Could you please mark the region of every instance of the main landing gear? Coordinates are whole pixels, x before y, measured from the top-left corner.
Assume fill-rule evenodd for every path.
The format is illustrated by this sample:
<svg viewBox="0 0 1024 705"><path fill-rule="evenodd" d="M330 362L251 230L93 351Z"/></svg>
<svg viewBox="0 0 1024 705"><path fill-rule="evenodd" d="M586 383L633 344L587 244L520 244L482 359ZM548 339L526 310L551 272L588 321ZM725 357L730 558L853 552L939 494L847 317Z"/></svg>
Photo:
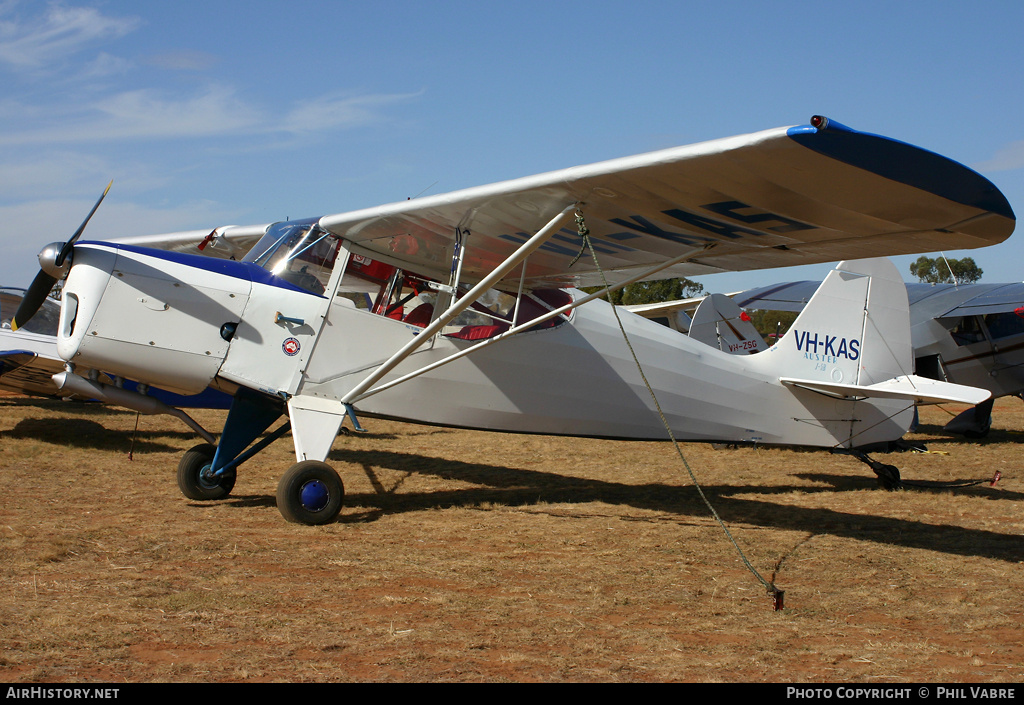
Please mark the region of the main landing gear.
<svg viewBox="0 0 1024 705"><path fill-rule="evenodd" d="M276 494L277 505L284 518L291 522L312 525L321 525L333 522L339 515L344 499L344 486L337 472L328 464L317 461L303 461L294 465L286 471L279 482ZM224 499L229 495L235 484L237 476L235 468L216 476L212 471L215 448L208 444L201 444L186 452L179 463L177 477L179 489L189 499L204 501Z"/></svg>
<svg viewBox="0 0 1024 705"><path fill-rule="evenodd" d="M866 464L875 472L880 486L887 490L896 490L904 488L898 468L893 465L883 463L871 459L866 453L859 451L851 451L852 455Z"/></svg>
<svg viewBox="0 0 1024 705"><path fill-rule="evenodd" d="M203 444L195 446L182 456L177 471L178 487L185 496L194 500L217 500L227 498L235 484L238 466L290 431L290 423L286 422L247 449L283 412L283 405L277 400L242 389L235 396L218 446ZM324 525L337 520L344 498L344 486L336 471L326 463L314 460L306 460L291 466L281 478L276 493L277 506L286 520L307 525Z"/></svg>
<svg viewBox="0 0 1024 705"><path fill-rule="evenodd" d="M200 500L219 500L229 495L234 486L237 475L234 469L217 475L211 472L216 449L212 444L200 444L187 451L180 460L177 472L177 480L180 491L189 499Z"/></svg>
<svg viewBox="0 0 1024 705"><path fill-rule="evenodd" d="M323 462L308 460L294 464L282 477L278 485L276 496L278 508L286 520L309 525L320 525L329 523L335 520L341 509L344 497L344 488L340 477L330 466Z"/></svg>

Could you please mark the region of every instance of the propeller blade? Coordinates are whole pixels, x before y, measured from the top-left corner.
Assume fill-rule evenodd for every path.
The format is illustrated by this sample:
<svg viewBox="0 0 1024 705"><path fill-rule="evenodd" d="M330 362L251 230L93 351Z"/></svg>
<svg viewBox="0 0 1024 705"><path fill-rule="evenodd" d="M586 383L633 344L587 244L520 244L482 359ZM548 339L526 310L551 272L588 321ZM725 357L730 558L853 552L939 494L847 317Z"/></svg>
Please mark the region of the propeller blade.
<svg viewBox="0 0 1024 705"><path fill-rule="evenodd" d="M17 330L25 325L38 311L56 283L58 279L45 271L40 270L37 274L27 291L11 322L11 330ZM72 252L74 244L84 231L87 225L111 188L113 181L111 180L85 219L70 239L63 244L53 263L58 268L62 266L67 258Z"/></svg>
<svg viewBox="0 0 1024 705"><path fill-rule="evenodd" d="M58 280L44 271L39 271L28 289L11 321L11 329L15 331L24 326L35 314L39 309Z"/></svg>
<svg viewBox="0 0 1024 705"><path fill-rule="evenodd" d="M112 185L113 181L111 180L85 219L71 238L66 242L58 255L55 259L56 266L60 267L72 250L74 244L81 235L109 191Z"/></svg>

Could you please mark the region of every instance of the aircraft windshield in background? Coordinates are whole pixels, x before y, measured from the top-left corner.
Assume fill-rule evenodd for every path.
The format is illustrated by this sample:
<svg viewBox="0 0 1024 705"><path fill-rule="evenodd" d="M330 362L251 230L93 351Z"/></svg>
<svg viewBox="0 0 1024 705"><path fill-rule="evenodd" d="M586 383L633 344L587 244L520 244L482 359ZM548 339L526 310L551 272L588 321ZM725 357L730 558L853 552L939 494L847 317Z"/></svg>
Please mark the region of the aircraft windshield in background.
<svg viewBox="0 0 1024 705"><path fill-rule="evenodd" d="M218 499L231 493L239 465L290 430L298 462L284 473L277 490L278 507L288 520L318 525L336 519L345 493L341 479L325 461L343 420L363 415L480 429L630 439L665 439L668 434L617 324L614 307L574 288L613 278L615 288L640 280L986 246L1005 240L1016 226L1012 208L987 178L934 153L815 117L810 125L781 128L315 219L109 242L69 241L43 249L38 289L65 277L56 351L69 365L64 381L84 367L189 395L211 386L234 396L219 443L194 447L178 464L178 487L191 499ZM622 315L623 327L671 429L678 439L854 448L899 438L911 423L915 401L981 403L989 392L913 376L908 313L902 282L890 262L875 259L841 264L827 279L789 333L769 351L741 356L724 353L636 315ZM37 290L15 316L16 327L31 319ZM200 244L208 255L250 250L240 262L199 255ZM289 418L260 441L265 431L284 415Z"/></svg>

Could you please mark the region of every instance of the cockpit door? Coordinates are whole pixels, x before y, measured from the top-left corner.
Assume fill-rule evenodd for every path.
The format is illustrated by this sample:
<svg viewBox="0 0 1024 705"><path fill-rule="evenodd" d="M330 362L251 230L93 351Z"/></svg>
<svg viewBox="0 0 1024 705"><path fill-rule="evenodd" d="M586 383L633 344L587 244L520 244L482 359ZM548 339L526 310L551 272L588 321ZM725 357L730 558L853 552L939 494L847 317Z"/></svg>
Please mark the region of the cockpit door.
<svg viewBox="0 0 1024 705"><path fill-rule="evenodd" d="M302 371L324 323L333 292L343 271L347 256L338 237L320 229L314 220L274 224L243 260L258 265L249 300L231 339L229 351L219 373L224 378L270 394L294 394L300 383Z"/></svg>

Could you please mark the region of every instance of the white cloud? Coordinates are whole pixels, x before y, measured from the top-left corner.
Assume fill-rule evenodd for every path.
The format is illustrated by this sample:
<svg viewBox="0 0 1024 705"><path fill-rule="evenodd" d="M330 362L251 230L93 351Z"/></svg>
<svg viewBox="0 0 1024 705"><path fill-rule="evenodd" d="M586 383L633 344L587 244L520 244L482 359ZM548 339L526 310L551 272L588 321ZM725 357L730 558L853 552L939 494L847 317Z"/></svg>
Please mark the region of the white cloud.
<svg viewBox="0 0 1024 705"><path fill-rule="evenodd" d="M78 80L85 79L94 79L123 74L127 73L132 67L132 63L120 57L114 56L105 52L100 52L95 58L89 61L84 64Z"/></svg>
<svg viewBox="0 0 1024 705"><path fill-rule="evenodd" d="M0 14L11 19L0 19L0 63L16 69L44 69L98 42L124 36L140 25L138 18L121 18L104 16L97 9L88 7L70 8L55 3L47 6L44 15L24 20L16 15L14 3L0 6Z"/></svg>
<svg viewBox="0 0 1024 705"><path fill-rule="evenodd" d="M411 94L377 94L343 97L323 96L304 103L290 112L279 127L284 131L299 134L357 127L377 123L383 119L381 109L420 96L422 92Z"/></svg>
<svg viewBox="0 0 1024 705"><path fill-rule="evenodd" d="M102 183L97 193L78 199L45 199L0 207L0 246L4 255L0 259L0 286L27 286L37 271L37 254L48 243L67 239L81 223L102 190ZM103 239L171 232L230 224L238 221L238 215L208 201L194 201L166 208L107 199L90 222L83 236L87 239Z"/></svg>
<svg viewBox="0 0 1024 705"><path fill-rule="evenodd" d="M1024 140L1013 142L1008 144L996 151L995 155L990 159L980 163L972 165L972 168L982 173L1013 170L1024 167Z"/></svg>
<svg viewBox="0 0 1024 705"><path fill-rule="evenodd" d="M44 154L35 154L30 158L22 161L6 160L0 163L0 191L5 199L38 198L41 193L53 196L79 193L83 186L91 182L101 189L112 170L106 160L97 156L76 152L58 151Z"/></svg>
<svg viewBox="0 0 1024 705"><path fill-rule="evenodd" d="M94 106L95 110L104 114L105 118L90 126L93 139L153 137L203 136L251 130L262 122L262 118L254 108L235 98L233 89L210 87L200 94L181 99L166 99L155 90L147 89L121 93L104 100Z"/></svg>
<svg viewBox="0 0 1024 705"><path fill-rule="evenodd" d="M147 63L166 70L195 72L207 70L219 62L219 57L208 52L192 50L182 50L161 54L153 55L143 60Z"/></svg>
<svg viewBox="0 0 1024 705"><path fill-rule="evenodd" d="M135 30L142 22L137 18L107 16L94 7L68 7L56 2L46 5L0 0L0 70L31 79L31 90L0 95L0 118L5 128L0 133L0 147L33 149L139 140L167 140L215 137L225 140L234 137L304 137L385 122L387 107L420 94L326 95L282 106L254 102L231 86L211 82L198 87L172 89L168 84L145 84L144 66L107 52L104 45ZM179 49L142 58L142 63L166 70L196 72L214 67L220 57L205 51ZM41 76L56 82L44 88ZM266 139L259 142L263 148L274 146Z"/></svg>
<svg viewBox="0 0 1024 705"><path fill-rule="evenodd" d="M155 139L210 136L259 130L266 121L256 109L235 98L233 90L211 87L196 95L182 98L169 98L150 88L113 94L84 105L77 109L71 106L56 108L49 116L48 125L42 115L30 123L34 126L20 131L10 126L0 137L0 145L79 143L131 139ZM0 112L10 114L17 108L10 104L0 107Z"/></svg>
<svg viewBox="0 0 1024 705"><path fill-rule="evenodd" d="M0 114L10 118L34 116L24 122L32 126L21 130L11 123L0 136L0 145L64 144L139 139L165 139L222 136L266 135L280 133L303 135L353 128L384 121L383 108L412 98L420 94L376 94L338 99L329 97L310 100L280 118L270 111L261 109L237 97L233 89L210 85L199 94L183 97L168 97L153 88L127 91L96 99L76 109L70 105L55 107L49 111L8 101L0 103Z"/></svg>

